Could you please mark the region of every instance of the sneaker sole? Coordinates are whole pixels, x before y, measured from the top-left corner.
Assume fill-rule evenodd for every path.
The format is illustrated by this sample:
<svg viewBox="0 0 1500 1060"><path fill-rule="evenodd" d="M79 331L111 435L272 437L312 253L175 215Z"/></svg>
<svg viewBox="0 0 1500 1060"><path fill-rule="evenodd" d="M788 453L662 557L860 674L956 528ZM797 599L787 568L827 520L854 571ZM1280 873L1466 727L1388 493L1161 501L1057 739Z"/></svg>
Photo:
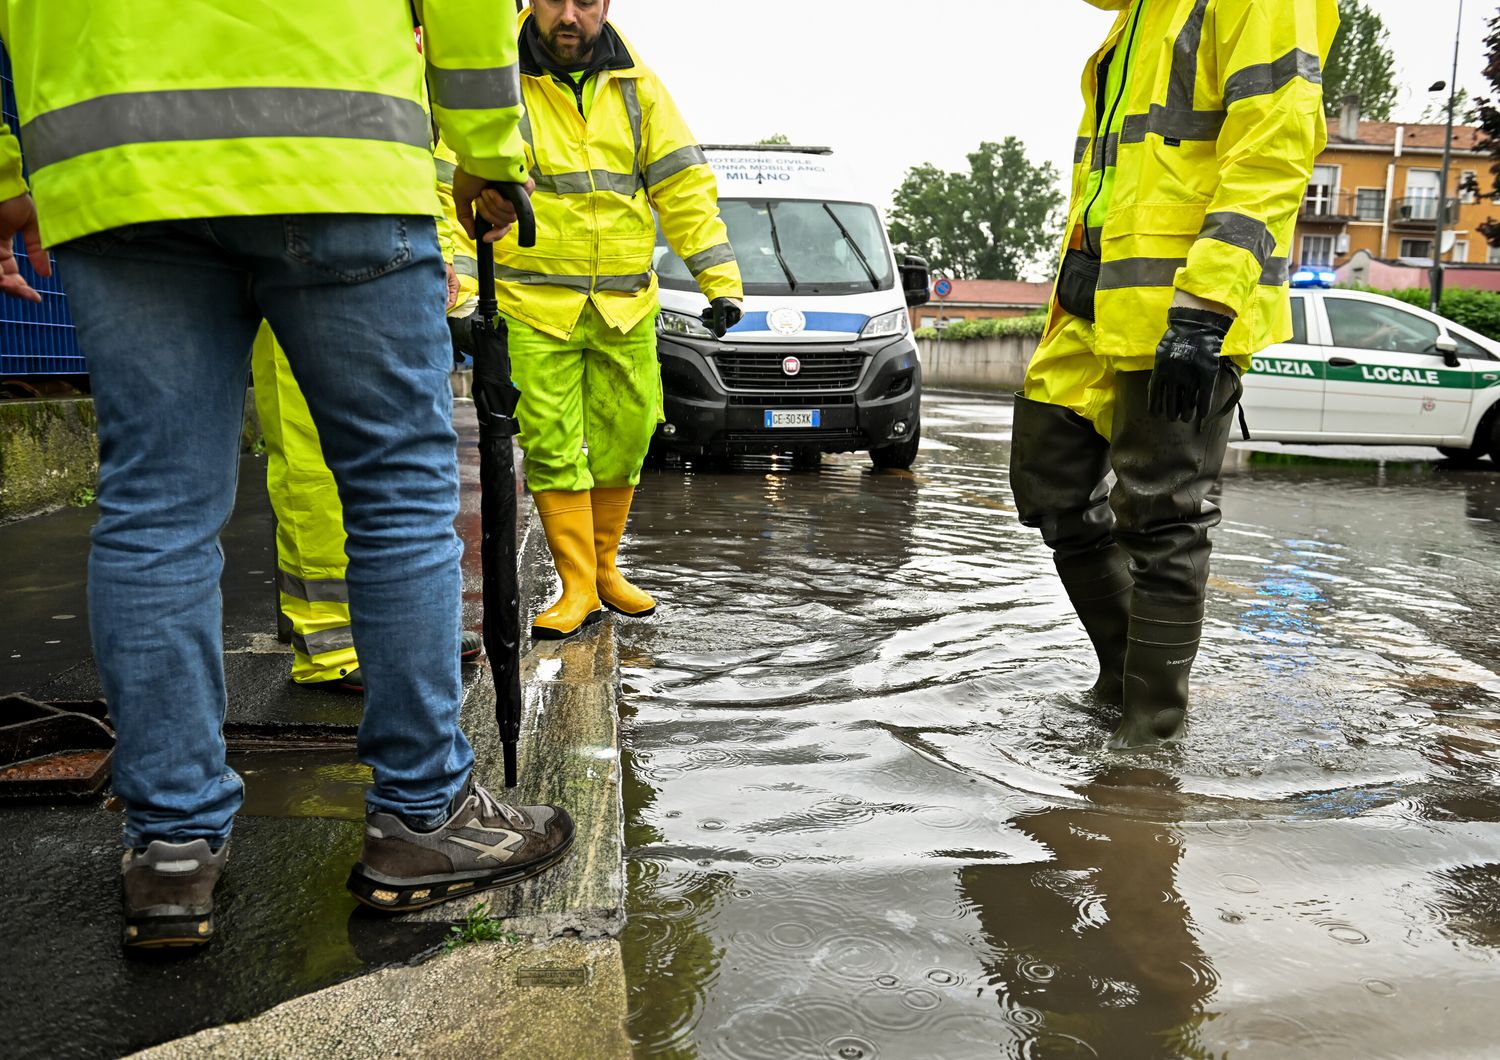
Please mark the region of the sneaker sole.
<svg viewBox="0 0 1500 1060"><path fill-rule="evenodd" d="M213 918L209 917L167 918L127 921L123 939L123 946L129 950L188 949L203 947L213 940L214 932Z"/></svg>
<svg viewBox="0 0 1500 1060"><path fill-rule="evenodd" d="M389 914L400 914L417 911L474 894L509 886L532 878L553 867L570 851L575 837L570 836L567 841L549 856L511 872L444 883L439 882L403 886L375 880L363 874L363 865L356 863L345 886L363 906Z"/></svg>

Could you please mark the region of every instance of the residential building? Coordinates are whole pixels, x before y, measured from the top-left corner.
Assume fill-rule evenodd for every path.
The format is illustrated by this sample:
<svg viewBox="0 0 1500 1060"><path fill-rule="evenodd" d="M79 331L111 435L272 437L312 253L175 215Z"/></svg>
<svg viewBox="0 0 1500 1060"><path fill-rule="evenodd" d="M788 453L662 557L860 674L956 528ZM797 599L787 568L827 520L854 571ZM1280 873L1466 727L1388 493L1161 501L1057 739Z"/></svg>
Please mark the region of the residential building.
<svg viewBox="0 0 1500 1060"><path fill-rule="evenodd" d="M947 299L933 298L931 302L912 311L912 325L916 328L935 327L940 319L945 324L956 321L1016 317L1044 311L1049 301L1053 285L1049 282L1042 283L995 280L952 280L953 290Z"/></svg>
<svg viewBox="0 0 1500 1060"><path fill-rule="evenodd" d="M1478 127L1455 126L1448 187L1440 189L1446 125L1361 121L1357 102L1349 100L1337 122L1330 124L1328 147L1318 158L1301 209L1291 256L1295 266L1342 266L1361 250L1374 259L1430 265L1440 202L1447 209L1447 232L1441 252L1443 261L1456 263L1496 261L1477 225L1500 214L1500 207L1476 191L1481 179L1488 181L1493 158L1478 149L1484 135Z"/></svg>

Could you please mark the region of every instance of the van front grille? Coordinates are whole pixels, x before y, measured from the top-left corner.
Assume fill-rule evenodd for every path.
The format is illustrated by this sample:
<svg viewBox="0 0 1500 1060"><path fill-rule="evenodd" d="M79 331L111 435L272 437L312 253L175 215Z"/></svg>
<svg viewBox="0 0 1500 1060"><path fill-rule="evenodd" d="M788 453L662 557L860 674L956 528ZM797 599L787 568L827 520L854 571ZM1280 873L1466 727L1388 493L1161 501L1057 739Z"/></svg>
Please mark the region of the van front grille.
<svg viewBox="0 0 1500 1060"><path fill-rule="evenodd" d="M773 351L741 351L717 354L714 359L725 385L730 389L745 390L811 390L850 389L857 385L866 361L864 354L839 351L807 351L796 353ZM800 364L799 373L789 376L784 369L784 361L789 356L796 357Z"/></svg>

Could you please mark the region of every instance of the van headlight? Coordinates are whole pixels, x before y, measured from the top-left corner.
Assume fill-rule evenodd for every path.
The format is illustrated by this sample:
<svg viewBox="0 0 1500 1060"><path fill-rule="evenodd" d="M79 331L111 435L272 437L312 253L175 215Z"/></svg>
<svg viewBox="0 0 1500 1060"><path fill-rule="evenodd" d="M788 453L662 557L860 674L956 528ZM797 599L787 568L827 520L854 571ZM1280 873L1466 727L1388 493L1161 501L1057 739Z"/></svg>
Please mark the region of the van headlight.
<svg viewBox="0 0 1500 1060"><path fill-rule="evenodd" d="M905 308L871 318L861 332L861 339L868 339L905 336L909 331L909 316Z"/></svg>
<svg viewBox="0 0 1500 1060"><path fill-rule="evenodd" d="M657 329L661 334L706 339L711 339L715 337L699 318L686 314L663 310L658 316Z"/></svg>

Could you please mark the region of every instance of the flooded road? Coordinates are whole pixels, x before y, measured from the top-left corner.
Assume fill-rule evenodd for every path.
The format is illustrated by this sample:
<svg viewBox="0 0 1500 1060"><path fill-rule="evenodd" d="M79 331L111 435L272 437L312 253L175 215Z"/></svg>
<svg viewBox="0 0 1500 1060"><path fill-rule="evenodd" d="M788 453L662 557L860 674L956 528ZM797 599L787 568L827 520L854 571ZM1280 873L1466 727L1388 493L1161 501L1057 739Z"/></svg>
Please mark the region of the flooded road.
<svg viewBox="0 0 1500 1060"><path fill-rule="evenodd" d="M655 621L620 624L631 913L625 944L640 1055L865 1060L875 1057L1441 1057L1494 1055L1500 1020L1500 471L1254 456L1227 473L1191 731L1182 749L1121 757L1102 750L1109 728L1076 694L1093 680L1091 649L1068 607L1039 536L1016 523L1006 478L1011 407L1005 400L935 395L924 403L924 453L913 474L874 474L862 457L828 458L819 472L764 461L721 472L666 470L644 481L624 562L665 605Z"/></svg>

